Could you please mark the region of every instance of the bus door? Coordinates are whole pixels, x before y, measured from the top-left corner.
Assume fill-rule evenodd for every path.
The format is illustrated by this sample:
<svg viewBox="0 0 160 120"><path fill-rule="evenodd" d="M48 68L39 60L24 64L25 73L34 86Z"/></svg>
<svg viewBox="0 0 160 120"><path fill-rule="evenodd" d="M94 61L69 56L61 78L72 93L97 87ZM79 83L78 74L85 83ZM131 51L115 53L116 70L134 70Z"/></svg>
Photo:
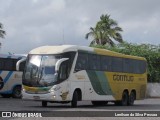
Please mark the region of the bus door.
<svg viewBox="0 0 160 120"><path fill-rule="evenodd" d="M69 99L69 94L68 96L70 88L70 87L68 79L69 75L69 71L70 71L68 66L69 64L68 60L62 59L65 61L61 62L61 63L58 70L58 81L56 82L61 83L60 86L60 95L61 99L65 101L65 100Z"/></svg>

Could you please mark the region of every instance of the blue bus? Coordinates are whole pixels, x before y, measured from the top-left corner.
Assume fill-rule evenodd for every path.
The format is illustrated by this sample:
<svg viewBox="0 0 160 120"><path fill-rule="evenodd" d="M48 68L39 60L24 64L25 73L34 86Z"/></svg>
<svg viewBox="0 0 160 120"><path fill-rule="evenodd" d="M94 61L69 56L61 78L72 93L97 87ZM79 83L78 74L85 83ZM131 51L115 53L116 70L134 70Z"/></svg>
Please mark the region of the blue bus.
<svg viewBox="0 0 160 120"><path fill-rule="evenodd" d="M21 98L21 93L22 77L22 73L25 65L25 61L21 63L19 70L18 72L16 69L16 63L20 60L25 58L27 56L23 55L14 55L0 54L0 95L3 97L7 98L12 97L17 98Z"/></svg>

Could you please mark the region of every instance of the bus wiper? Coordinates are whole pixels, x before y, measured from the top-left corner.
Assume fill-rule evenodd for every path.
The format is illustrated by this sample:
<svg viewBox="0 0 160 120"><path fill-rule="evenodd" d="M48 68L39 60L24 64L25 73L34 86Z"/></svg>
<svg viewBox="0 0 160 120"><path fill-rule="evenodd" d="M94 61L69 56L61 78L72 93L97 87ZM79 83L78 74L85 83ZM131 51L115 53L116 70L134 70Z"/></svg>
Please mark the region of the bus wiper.
<svg viewBox="0 0 160 120"><path fill-rule="evenodd" d="M44 68L42 67L39 77L39 81L42 77L43 75L43 72Z"/></svg>
<svg viewBox="0 0 160 120"><path fill-rule="evenodd" d="M37 79L37 84L40 84L40 82L42 79L43 73L43 69L45 68L42 68L40 74L38 74Z"/></svg>

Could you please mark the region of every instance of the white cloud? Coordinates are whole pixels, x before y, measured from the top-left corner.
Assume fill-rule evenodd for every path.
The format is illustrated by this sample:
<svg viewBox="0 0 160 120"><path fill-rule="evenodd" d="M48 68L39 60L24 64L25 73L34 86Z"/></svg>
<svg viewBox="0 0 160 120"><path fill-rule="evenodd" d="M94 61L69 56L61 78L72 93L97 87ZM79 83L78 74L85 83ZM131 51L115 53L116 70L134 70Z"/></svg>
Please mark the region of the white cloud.
<svg viewBox="0 0 160 120"><path fill-rule="evenodd" d="M160 36L160 25L159 21L160 17L159 10L160 12L160 6L159 8L160 1L156 0L125 0L121 1L115 0L84 0L86 1L78 0L13 0L1 0L0 9L0 20L4 25L7 35L5 40L2 40L2 47L1 52L7 52L12 51L15 53L26 53L37 46L44 45L66 44L89 45L89 41L85 40L85 35L89 30L90 26L94 27L96 23L99 19L100 15L106 13L110 14L112 18L118 21L120 27L122 27L124 31L122 34L124 39L129 42L138 43L146 42L149 43L160 44L159 40Z"/></svg>
<svg viewBox="0 0 160 120"><path fill-rule="evenodd" d="M39 9L39 13L40 13L46 16L48 15L49 16L53 15L58 14L62 11L64 10L65 6L65 1L63 0L50 0L50 2L45 6L41 7L40 11Z"/></svg>

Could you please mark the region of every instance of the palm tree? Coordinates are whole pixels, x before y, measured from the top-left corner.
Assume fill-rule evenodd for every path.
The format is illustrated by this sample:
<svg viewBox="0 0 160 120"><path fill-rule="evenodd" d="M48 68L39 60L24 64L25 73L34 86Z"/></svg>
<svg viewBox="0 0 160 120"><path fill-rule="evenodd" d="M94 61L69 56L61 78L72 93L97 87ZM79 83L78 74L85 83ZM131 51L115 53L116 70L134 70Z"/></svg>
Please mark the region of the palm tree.
<svg viewBox="0 0 160 120"><path fill-rule="evenodd" d="M89 39L87 38L92 37L93 39L91 43L92 44L105 45L107 44L111 46L114 46L115 43L112 41L114 40L121 43L123 42L122 36L121 36L120 32L123 31L122 28L118 27L118 23L114 20L110 18L110 15L106 15L108 14L104 15L102 14L100 18L100 21L98 21L95 28L90 27L92 28L90 28L90 32L86 34L86 37L84 38Z"/></svg>
<svg viewBox="0 0 160 120"><path fill-rule="evenodd" d="M101 44L101 40L100 37L102 36L100 30L99 32L96 28L92 28L91 26L90 31L90 32L86 34L85 38L88 39L90 35L91 37L92 35L93 39L90 44L90 45L95 44Z"/></svg>
<svg viewBox="0 0 160 120"><path fill-rule="evenodd" d="M0 38L4 38L4 35L7 33L3 30L3 26L1 22L0 24ZM0 47L1 49L1 45L2 45L0 41Z"/></svg>
<svg viewBox="0 0 160 120"><path fill-rule="evenodd" d="M5 37L3 36L7 33L3 30L3 26L1 22L0 25L0 37L3 38Z"/></svg>

